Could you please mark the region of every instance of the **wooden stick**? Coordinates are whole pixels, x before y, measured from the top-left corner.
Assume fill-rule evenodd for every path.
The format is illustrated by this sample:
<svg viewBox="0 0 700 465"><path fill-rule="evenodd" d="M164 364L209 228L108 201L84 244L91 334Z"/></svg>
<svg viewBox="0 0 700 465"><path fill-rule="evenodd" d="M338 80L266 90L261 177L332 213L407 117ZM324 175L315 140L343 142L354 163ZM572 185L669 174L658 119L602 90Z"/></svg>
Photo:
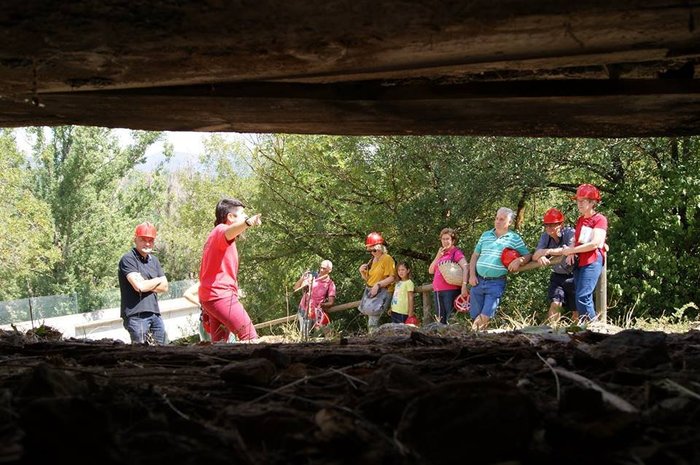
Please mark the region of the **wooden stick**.
<svg viewBox="0 0 700 465"><path fill-rule="evenodd" d="M638 409L628 402L616 395L607 391L592 381L582 376L559 367L553 367L554 371L563 377L574 381L586 387L597 391L601 393L603 400L622 411L629 413L638 413Z"/></svg>

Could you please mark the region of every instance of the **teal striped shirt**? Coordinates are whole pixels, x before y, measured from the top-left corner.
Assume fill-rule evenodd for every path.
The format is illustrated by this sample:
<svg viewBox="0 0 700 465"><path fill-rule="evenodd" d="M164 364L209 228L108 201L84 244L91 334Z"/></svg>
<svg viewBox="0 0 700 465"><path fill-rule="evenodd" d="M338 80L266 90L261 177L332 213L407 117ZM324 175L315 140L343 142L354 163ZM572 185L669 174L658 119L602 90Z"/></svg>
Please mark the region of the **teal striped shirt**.
<svg viewBox="0 0 700 465"><path fill-rule="evenodd" d="M505 276L508 272L507 268L502 265L501 258L501 254L505 248L512 248L518 251L522 255L526 255L530 253L521 237L517 232L510 230L501 236L497 238L494 228L483 233L479 239L473 251L479 255L476 266L476 270L478 274L484 277L498 277Z"/></svg>

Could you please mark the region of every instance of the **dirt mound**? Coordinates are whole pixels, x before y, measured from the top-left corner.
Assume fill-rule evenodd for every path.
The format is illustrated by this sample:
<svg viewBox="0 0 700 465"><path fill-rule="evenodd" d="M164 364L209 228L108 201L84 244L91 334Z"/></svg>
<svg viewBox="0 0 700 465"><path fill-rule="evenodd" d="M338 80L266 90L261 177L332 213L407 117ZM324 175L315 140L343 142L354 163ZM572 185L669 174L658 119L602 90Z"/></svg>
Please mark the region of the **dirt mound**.
<svg viewBox="0 0 700 465"><path fill-rule="evenodd" d="M57 341L35 342L13 333L0 334L0 463L160 464L175 463L311 464L315 463L462 464L530 463L535 464L687 464L700 462L700 332L669 334L631 330L608 334L586 331L573 335L538 331L454 336L417 330L318 343L290 344L279 343L150 347L108 342Z"/></svg>

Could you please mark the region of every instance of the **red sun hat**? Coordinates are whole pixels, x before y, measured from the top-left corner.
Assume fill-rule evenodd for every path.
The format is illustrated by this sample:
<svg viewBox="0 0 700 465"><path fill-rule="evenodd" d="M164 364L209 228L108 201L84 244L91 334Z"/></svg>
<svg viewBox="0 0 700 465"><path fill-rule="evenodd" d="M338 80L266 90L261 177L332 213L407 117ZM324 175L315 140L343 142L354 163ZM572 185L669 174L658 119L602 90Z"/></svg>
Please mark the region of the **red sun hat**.
<svg viewBox="0 0 700 465"><path fill-rule="evenodd" d="M512 262L516 259L521 257L521 254L517 250L510 248L505 248L501 255L501 261L503 265L507 268L510 264Z"/></svg>
<svg viewBox="0 0 700 465"><path fill-rule="evenodd" d="M148 222L143 223L138 225L135 230L135 237L146 237L150 238L155 239L157 234L157 231L154 225Z"/></svg>
<svg viewBox="0 0 700 465"><path fill-rule="evenodd" d="M594 185L590 184L580 184L577 189L575 196L572 197L572 200L587 199L596 201L600 201L601 199L600 191Z"/></svg>
<svg viewBox="0 0 700 465"><path fill-rule="evenodd" d="M545 212L543 219L543 224L551 224L564 223L565 217L561 211L555 208L551 208Z"/></svg>

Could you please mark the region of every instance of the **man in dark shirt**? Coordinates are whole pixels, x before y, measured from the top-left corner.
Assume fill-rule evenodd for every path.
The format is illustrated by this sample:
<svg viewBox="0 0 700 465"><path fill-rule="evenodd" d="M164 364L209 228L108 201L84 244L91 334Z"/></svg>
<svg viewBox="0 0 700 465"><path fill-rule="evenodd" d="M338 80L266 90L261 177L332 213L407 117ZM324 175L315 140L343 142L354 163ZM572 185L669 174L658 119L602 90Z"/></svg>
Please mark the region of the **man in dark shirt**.
<svg viewBox="0 0 700 465"><path fill-rule="evenodd" d="M562 307L566 308L571 311L573 321L578 321L578 314L575 301L575 290L572 265L567 265L566 260L553 265L548 292L548 298L550 302L550 307L548 313L548 318L551 323L556 323L560 320ZM562 212L555 208L551 208L544 214L543 223L545 231L541 235L532 259L544 266L550 265L551 249L574 247L575 228L563 226L565 218Z"/></svg>
<svg viewBox="0 0 700 465"><path fill-rule="evenodd" d="M121 315L125 328L129 333L132 343L145 343L147 333L151 332L156 344L162 345L166 343L166 336L164 324L161 317L157 298L157 294L168 291L168 281L157 258L151 254L157 232L155 227L150 223L142 223L136 227L134 238L135 247L120 258L118 274L121 297Z"/></svg>

